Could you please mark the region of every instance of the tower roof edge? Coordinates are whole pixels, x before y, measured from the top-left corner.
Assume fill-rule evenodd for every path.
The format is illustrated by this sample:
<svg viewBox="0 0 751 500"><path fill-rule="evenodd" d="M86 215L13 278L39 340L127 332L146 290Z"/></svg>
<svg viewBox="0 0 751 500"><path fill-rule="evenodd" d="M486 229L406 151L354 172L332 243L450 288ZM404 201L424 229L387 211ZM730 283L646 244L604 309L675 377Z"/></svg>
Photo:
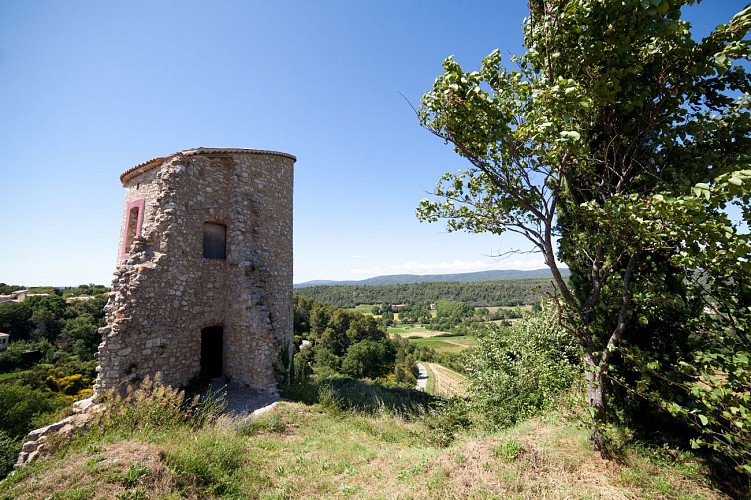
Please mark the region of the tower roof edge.
<svg viewBox="0 0 751 500"><path fill-rule="evenodd" d="M179 155L189 156L204 155L239 154L257 154L281 156L288 158L296 163L296 156L287 153L267 150L240 148L214 148L198 147L177 152L167 156L154 158L136 165L122 173L119 178L124 187L130 180L139 175L160 166L167 160Z"/></svg>

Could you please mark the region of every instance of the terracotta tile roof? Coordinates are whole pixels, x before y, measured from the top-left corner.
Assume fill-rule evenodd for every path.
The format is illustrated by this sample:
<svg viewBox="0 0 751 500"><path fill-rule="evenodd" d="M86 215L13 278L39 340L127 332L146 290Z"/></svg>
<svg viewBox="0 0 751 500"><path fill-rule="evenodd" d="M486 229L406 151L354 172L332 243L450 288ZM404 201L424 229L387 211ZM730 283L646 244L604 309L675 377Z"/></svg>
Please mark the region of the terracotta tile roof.
<svg viewBox="0 0 751 500"><path fill-rule="evenodd" d="M232 148L210 148L201 147L180 151L164 157L157 157L141 163L127 170L121 174L120 179L124 186L135 177L152 169L160 166L167 160L179 155L189 156L200 155L231 154L261 154L282 156L296 161L296 157L287 153L272 151L254 149Z"/></svg>

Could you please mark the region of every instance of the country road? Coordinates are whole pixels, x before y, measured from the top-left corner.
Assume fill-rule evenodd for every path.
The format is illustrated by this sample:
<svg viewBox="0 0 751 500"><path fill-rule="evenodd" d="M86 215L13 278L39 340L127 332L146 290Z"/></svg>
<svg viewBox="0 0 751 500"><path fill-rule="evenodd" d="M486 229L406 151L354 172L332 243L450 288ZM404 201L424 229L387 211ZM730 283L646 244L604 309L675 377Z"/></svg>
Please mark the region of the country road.
<svg viewBox="0 0 751 500"><path fill-rule="evenodd" d="M425 391L427 385L428 377L428 372L425 366L420 363L417 364L419 373L417 381L416 389L421 391Z"/></svg>

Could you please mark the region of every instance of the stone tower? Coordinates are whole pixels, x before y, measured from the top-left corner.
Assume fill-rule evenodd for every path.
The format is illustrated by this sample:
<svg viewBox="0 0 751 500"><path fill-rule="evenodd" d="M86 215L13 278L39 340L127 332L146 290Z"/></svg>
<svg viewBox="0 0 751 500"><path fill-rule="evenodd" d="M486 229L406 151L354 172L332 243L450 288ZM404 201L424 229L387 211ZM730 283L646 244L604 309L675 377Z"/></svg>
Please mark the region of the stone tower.
<svg viewBox="0 0 751 500"><path fill-rule="evenodd" d="M292 343L292 204L294 155L250 149L197 148L150 160L126 171L119 177L126 189L125 204L115 277L107 309L107 325L100 330L103 340L99 349L99 373L94 392L123 388L127 383L160 373L165 384L185 385L195 376L222 377L256 389L274 391L288 366Z"/></svg>

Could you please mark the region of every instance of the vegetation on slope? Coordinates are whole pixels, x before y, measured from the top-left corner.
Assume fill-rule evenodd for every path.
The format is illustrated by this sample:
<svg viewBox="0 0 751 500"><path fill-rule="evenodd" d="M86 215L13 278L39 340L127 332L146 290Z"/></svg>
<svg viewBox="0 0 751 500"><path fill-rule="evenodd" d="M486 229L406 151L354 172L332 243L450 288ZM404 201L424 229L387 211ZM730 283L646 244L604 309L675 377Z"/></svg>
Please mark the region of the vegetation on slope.
<svg viewBox="0 0 751 500"><path fill-rule="evenodd" d="M351 385L320 385L316 402L286 402L254 418L221 416L208 410L200 421L182 417L184 406L173 406L177 393L154 389L150 395L133 393L130 400L115 401L96 426L60 444L56 454L15 473L0 484L0 498L28 498L381 498L534 497L557 498L727 498L704 479L705 465L689 454L668 448L628 447L617 462L606 462L588 451L586 431L567 417L554 413L500 432L457 431L456 420L437 418L421 394L412 390L413 404L394 407L377 401L392 401L391 389L370 387L371 405L352 404L349 397L361 398L358 383ZM128 408L128 424L113 416L124 411ZM135 398L141 403L132 408ZM452 439L443 439L448 431Z"/></svg>
<svg viewBox="0 0 751 500"><path fill-rule="evenodd" d="M74 401L89 396L96 373L95 355L101 339L97 329L103 325L104 315L103 307L107 298L105 294L92 295L106 288L94 285L83 285L74 289L63 290L51 287L40 287L33 292L49 294L27 297L23 302L0 302L0 331L11 334L11 341L6 351L0 352L0 472L0 479L11 471L22 445L22 441L28 432L58 420L58 415ZM84 300L67 300L61 296L67 293L76 296L85 296ZM5 286L4 290L21 289L17 286Z"/></svg>

